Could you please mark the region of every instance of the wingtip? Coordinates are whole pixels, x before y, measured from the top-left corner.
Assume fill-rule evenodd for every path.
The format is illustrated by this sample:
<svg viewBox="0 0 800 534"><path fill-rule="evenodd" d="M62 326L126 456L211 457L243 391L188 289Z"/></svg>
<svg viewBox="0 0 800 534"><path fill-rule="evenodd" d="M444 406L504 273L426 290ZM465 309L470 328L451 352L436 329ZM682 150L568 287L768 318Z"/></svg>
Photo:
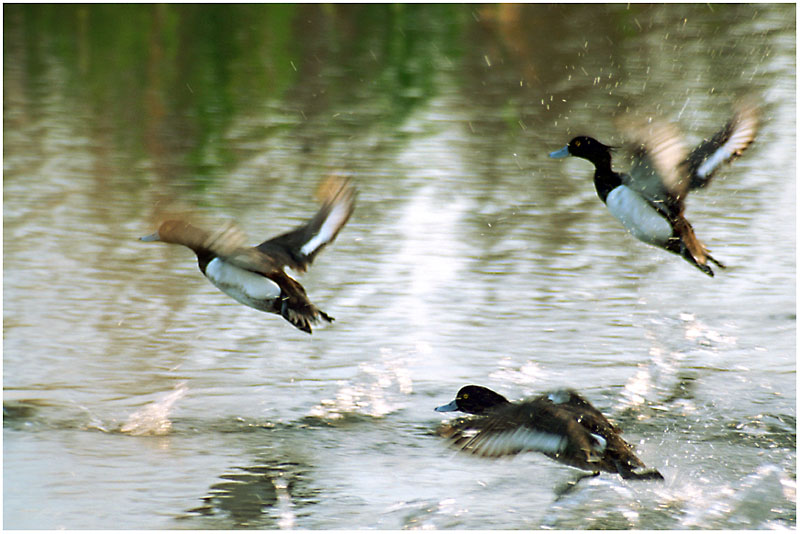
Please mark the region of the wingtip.
<svg viewBox="0 0 800 534"><path fill-rule="evenodd" d="M760 121L761 111L761 107L759 103L760 99L754 94L748 94L738 98L733 105L734 115L756 121Z"/></svg>
<svg viewBox="0 0 800 534"><path fill-rule="evenodd" d="M341 230L349 220L354 210L357 191L348 178L335 175L327 178L320 186L318 192L324 199L322 206L310 224L313 229L313 234L303 243L299 247L299 253L311 262L318 251L335 240Z"/></svg>
<svg viewBox="0 0 800 534"><path fill-rule="evenodd" d="M325 204L339 203L339 202L351 204L351 210L357 195L357 191L353 184L349 175L331 174L324 179L317 188L316 197Z"/></svg>
<svg viewBox="0 0 800 534"><path fill-rule="evenodd" d="M338 227L335 234L346 224L354 211L356 199L359 193L348 175L338 175L334 174L329 176L322 182L318 188L317 196L322 200L324 206L345 206L345 213L337 225Z"/></svg>
<svg viewBox="0 0 800 534"><path fill-rule="evenodd" d="M735 132L741 139L739 143L733 150L733 157L737 157L754 142L760 126L761 120L761 108L754 95L749 95L741 98L734 103L734 115L733 119Z"/></svg>

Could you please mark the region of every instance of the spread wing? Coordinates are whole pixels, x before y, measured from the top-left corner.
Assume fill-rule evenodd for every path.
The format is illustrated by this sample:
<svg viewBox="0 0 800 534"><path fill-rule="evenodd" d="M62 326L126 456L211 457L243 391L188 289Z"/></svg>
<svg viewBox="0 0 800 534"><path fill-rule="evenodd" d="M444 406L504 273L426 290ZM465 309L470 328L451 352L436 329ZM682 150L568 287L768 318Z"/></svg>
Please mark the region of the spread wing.
<svg viewBox="0 0 800 534"><path fill-rule="evenodd" d="M575 414L576 418L579 418L582 425L593 432L601 432L601 429L605 428L617 433L622 432L619 428L608 420L605 415L601 412L574 390L568 389L563 389L550 392L542 396L546 398L559 407Z"/></svg>
<svg viewBox="0 0 800 534"><path fill-rule="evenodd" d="M570 444L570 440L577 441L579 448L591 451L593 447L593 441L588 431L582 428L572 415L553 408L552 404L536 399L527 402L505 406L491 412L487 415L458 419L443 426L439 433L448 440L449 445L462 452L489 458L494 458L516 454L527 451L535 451L550 455L557 455L564 452Z"/></svg>
<svg viewBox="0 0 800 534"><path fill-rule="evenodd" d="M188 225L184 231L184 240L190 240L196 242L204 249L222 258L227 262L244 269L264 275L271 275L277 272L282 272L283 265L279 260L266 255L252 247L246 246L246 235L233 221L227 221L217 229L209 231Z"/></svg>
<svg viewBox="0 0 800 534"><path fill-rule="evenodd" d="M198 230L204 232L204 237L202 241L202 247L207 250L219 256L227 257L232 255L245 246L246 238L245 234L233 221L227 221L217 229L213 231Z"/></svg>
<svg viewBox="0 0 800 534"><path fill-rule="evenodd" d="M322 185L324 198L322 205L317 213L306 223L291 231L265 241L255 248L259 251L278 259L298 272L304 272L313 261L317 254L328 244L334 241L339 232L349 219L354 209L356 191L349 180L337 177L331 177Z"/></svg>
<svg viewBox="0 0 800 534"><path fill-rule="evenodd" d="M629 174L622 177L625 185L638 192L658 210L671 218L677 217L683 212L684 200L689 188L689 179L687 167L685 163L687 151L677 127L673 124L657 121L646 123L633 123L623 124L624 133L629 140L636 140L632 150L633 156L632 166Z"/></svg>
<svg viewBox="0 0 800 534"><path fill-rule="evenodd" d="M709 139L705 139L687 156L686 163L691 178L690 189L705 187L709 184L714 174L722 164L729 162L741 155L744 150L752 143L758 130L760 115L759 109L752 99L745 99L735 104L733 117L726 125Z"/></svg>

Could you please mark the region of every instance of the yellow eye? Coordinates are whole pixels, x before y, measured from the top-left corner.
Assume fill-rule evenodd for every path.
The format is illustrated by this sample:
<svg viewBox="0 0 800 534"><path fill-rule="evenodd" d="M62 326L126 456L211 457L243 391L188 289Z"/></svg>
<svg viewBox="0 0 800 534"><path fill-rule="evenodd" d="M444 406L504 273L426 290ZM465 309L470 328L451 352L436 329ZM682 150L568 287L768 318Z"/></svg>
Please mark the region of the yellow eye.
<svg viewBox="0 0 800 534"><path fill-rule="evenodd" d="M469 395L465 393L465 394L462 395L462 399L467 399Z"/></svg>
<svg viewBox="0 0 800 534"><path fill-rule="evenodd" d="M581 143L580 141L576 141L575 144L576 147L580 147Z"/></svg>

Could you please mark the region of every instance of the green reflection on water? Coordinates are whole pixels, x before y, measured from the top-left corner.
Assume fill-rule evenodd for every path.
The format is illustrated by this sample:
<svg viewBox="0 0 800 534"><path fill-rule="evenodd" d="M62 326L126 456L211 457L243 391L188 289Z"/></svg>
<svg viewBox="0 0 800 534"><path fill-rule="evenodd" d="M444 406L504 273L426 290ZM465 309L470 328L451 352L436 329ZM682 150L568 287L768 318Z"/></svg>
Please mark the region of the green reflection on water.
<svg viewBox="0 0 800 534"><path fill-rule="evenodd" d="M790 14L791 7L736 5L729 6L569 5L317 5L299 4L233 5L4 5L4 63L6 108L30 118L45 117L53 94L65 100L68 114L80 120L93 145L112 154L113 175L139 185L155 175L163 186L195 193L198 199L259 150L258 141L290 138L301 162L309 151L343 140L374 137L398 150L420 132L403 128L408 118L447 91L469 104L469 136L498 137L496 149L505 154L510 143L525 142L524 132L555 130L559 142L570 134L562 126L579 107L597 109L593 130L603 130L616 110L650 97L656 105L681 110L687 97L769 83L757 68L770 51L762 34L729 39L725 36L747 21L765 19L777 10ZM746 65L732 75L731 65Z"/></svg>
<svg viewBox="0 0 800 534"><path fill-rule="evenodd" d="M55 82L75 104L77 112L91 117L95 128L112 137L115 147L132 159L152 157L195 190L203 190L236 164L237 156L223 139L235 118L245 115L257 118L250 134L269 135L285 128L299 128L353 106L354 101L369 101L372 111L387 128L402 122L416 106L436 93L435 77L445 55L450 61L457 56L458 34L467 19L465 10L452 6L371 5L327 6L274 4L262 5L5 5L6 61L19 61L25 74L27 105L33 114ZM346 123L340 135L348 135Z"/></svg>

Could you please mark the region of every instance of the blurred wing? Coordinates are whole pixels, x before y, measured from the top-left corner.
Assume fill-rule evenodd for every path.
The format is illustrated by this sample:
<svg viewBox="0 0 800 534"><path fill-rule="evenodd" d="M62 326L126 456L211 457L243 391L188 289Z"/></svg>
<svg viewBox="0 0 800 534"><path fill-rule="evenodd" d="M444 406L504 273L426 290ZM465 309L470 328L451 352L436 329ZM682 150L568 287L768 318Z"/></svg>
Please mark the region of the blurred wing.
<svg viewBox="0 0 800 534"><path fill-rule="evenodd" d="M204 232L205 235L201 246L219 256L227 257L233 254L240 248L245 246L246 237L243 231L232 221L228 221L215 231L209 232Z"/></svg>
<svg viewBox="0 0 800 534"><path fill-rule="evenodd" d="M214 231L207 231L194 227L190 227L194 234L192 238L204 249L224 259L229 263L250 271L266 275L271 274L282 269L281 263L261 253L254 248L246 246L246 235L233 221L228 221Z"/></svg>
<svg viewBox="0 0 800 534"><path fill-rule="evenodd" d="M592 432L598 432L602 428L606 428L610 429L614 432L620 432L621 430L607 419L606 416L575 391L570 389L552 391L544 395L549 400L559 408L574 414L577 421Z"/></svg>
<svg viewBox="0 0 800 534"><path fill-rule="evenodd" d="M693 189L707 186L718 168L723 164L737 158L752 143L758 130L760 115L759 109L751 99L745 99L736 104L733 118L719 131L710 138L703 141L690 153L686 161L691 179L690 187Z"/></svg>
<svg viewBox="0 0 800 534"><path fill-rule="evenodd" d="M291 231L266 241L256 247L259 251L282 260L293 269L303 273L313 261L316 255L328 244L334 241L339 232L349 219L354 209L356 190L347 179L336 177L331 177L322 186L324 198L322 206L313 218L305 224Z"/></svg>
<svg viewBox="0 0 800 534"><path fill-rule="evenodd" d="M159 229L155 234L141 238L146 241L159 240L183 245L189 247L198 252L206 251L218 256L226 257L234 253L244 245L245 237L243 232L232 222L228 221L212 232L191 223L191 217L166 220L159 225Z"/></svg>
<svg viewBox="0 0 800 534"><path fill-rule="evenodd" d="M448 439L449 445L463 452L483 457L493 458L521 453L527 451L535 451L547 454L556 454L563 451L567 447L566 428L568 421L550 416L549 403L538 398L531 401L505 406L493 411L487 415L457 420L446 426L442 434Z"/></svg>
<svg viewBox="0 0 800 534"><path fill-rule="evenodd" d="M243 247L235 250L232 254L224 257L226 262L246 270L264 275L274 279L276 275L285 275L283 269L284 263L251 247Z"/></svg>
<svg viewBox="0 0 800 534"><path fill-rule="evenodd" d="M675 125L658 121L654 121L647 124L628 124L623 127L627 138L635 140L632 167L627 179L623 178L625 185L638 192L660 211L671 216L681 213L683 209L683 201L688 190L689 179L685 161L687 152L679 131Z"/></svg>
<svg viewBox="0 0 800 534"><path fill-rule="evenodd" d="M567 441L564 436L539 430L525 425L505 425L490 416L459 420L450 425L447 425L442 433L451 446L463 452L483 457L494 458L521 453L527 451L535 451L550 454L557 454L565 449Z"/></svg>

